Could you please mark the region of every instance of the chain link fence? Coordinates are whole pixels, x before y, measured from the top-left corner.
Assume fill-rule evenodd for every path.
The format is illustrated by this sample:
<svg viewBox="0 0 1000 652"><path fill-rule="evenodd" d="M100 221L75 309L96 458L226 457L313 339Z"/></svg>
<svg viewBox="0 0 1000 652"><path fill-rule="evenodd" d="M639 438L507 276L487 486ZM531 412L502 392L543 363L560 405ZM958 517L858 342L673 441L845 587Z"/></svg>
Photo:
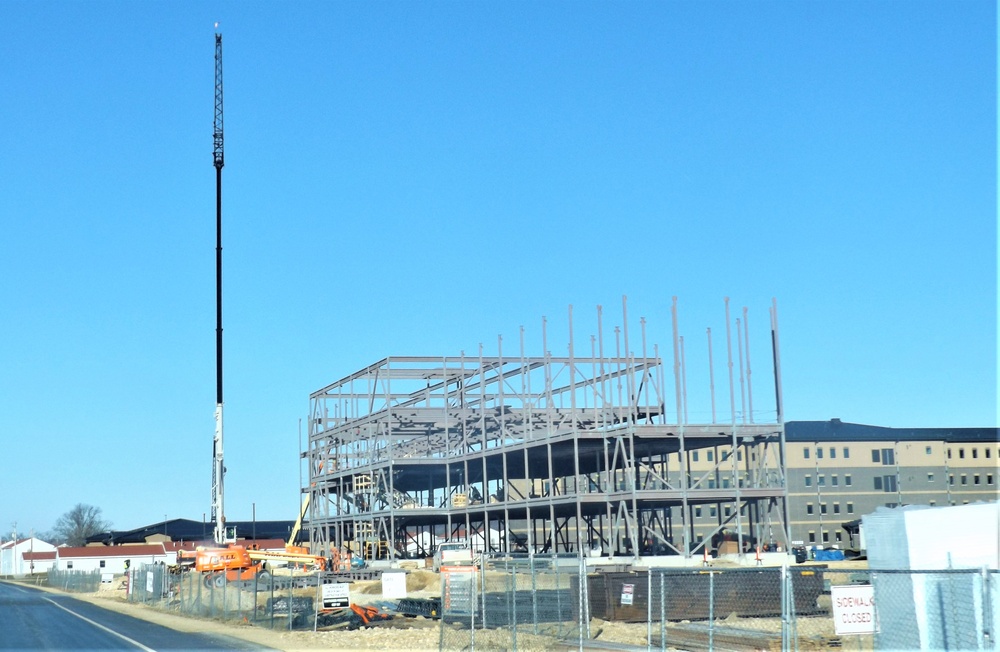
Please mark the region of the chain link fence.
<svg viewBox="0 0 1000 652"><path fill-rule="evenodd" d="M656 650L906 650L911 649L998 650L996 627L1000 624L1000 579L996 570L903 571L893 570L849 570L817 564L745 567L634 568L624 565L588 566L584 558L555 555L483 556L475 566L444 567L440 578L440 650L537 650L593 647ZM232 579L221 573L178 572L162 563L131 567L127 576L128 600L183 614L253 624L274 629L310 629L323 624L322 606L327 597L318 576L288 569L259 574L247 580ZM97 591L102 573L51 571L48 584L69 591Z"/></svg>
<svg viewBox="0 0 1000 652"><path fill-rule="evenodd" d="M958 570L940 571L895 571L871 570L874 595L876 625L875 648L883 649L998 650L996 626L1000 620L1000 593L997 570L985 570L979 571Z"/></svg>
<svg viewBox="0 0 1000 652"><path fill-rule="evenodd" d="M558 647L663 650L905 650L912 649L999 650L994 629L1000 621L1000 589L996 571L986 569L936 572L847 570L819 565L630 569L623 567L587 567L584 559L543 556L506 556L499 558L484 557L480 566L442 569L440 650L532 650Z"/></svg>
<svg viewBox="0 0 1000 652"><path fill-rule="evenodd" d="M233 622L249 623L274 629L313 629L321 603L319 583L315 574L297 573L294 568L279 571L258 573L247 579L232 578L223 572L216 573L180 572L174 567L158 564L142 564L129 569L127 576L127 600L182 614Z"/></svg>
<svg viewBox="0 0 1000 652"><path fill-rule="evenodd" d="M484 556L478 566L443 567L441 574L441 630L440 645L442 650L545 650L564 640L586 640L588 623L585 584L581 584L581 577L585 577L585 561L575 556L537 555L530 557L526 555Z"/></svg>
<svg viewBox="0 0 1000 652"><path fill-rule="evenodd" d="M99 570L93 571L49 570L47 574L47 578L46 582L48 586L70 592L94 592L98 591L102 580L102 572Z"/></svg>

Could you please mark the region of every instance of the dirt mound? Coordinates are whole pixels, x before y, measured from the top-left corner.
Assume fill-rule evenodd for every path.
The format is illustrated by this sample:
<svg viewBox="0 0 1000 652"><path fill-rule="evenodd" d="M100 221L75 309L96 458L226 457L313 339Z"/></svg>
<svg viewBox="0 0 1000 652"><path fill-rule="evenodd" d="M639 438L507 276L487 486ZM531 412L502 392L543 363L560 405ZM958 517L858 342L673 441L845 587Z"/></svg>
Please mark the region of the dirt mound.
<svg viewBox="0 0 1000 652"><path fill-rule="evenodd" d="M434 572L422 570L414 570L406 572L406 588L409 593L428 590L435 591L440 587L440 576ZM382 585L381 580L375 580L373 581L362 581L354 582L351 589L352 593L356 593L368 595L380 595L382 592Z"/></svg>

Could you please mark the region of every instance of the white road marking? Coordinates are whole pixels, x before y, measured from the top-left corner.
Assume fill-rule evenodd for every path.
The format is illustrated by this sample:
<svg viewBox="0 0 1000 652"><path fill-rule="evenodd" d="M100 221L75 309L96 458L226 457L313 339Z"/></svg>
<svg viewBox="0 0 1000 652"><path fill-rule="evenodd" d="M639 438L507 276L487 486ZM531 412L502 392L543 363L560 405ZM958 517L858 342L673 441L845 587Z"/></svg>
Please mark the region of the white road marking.
<svg viewBox="0 0 1000 652"><path fill-rule="evenodd" d="M109 628L83 616L63 606L48 598L43 598L47 601L70 614L75 616L96 627L120 638L146 652L156 652L156 651L140 643Z"/></svg>

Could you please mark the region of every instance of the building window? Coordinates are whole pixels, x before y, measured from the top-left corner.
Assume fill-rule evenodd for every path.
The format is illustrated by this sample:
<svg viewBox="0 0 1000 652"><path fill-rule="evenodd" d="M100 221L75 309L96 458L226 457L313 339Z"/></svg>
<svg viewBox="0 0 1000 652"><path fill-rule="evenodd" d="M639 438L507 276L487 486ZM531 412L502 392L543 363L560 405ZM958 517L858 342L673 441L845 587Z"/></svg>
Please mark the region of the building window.
<svg viewBox="0 0 1000 652"><path fill-rule="evenodd" d="M847 486L852 486L852 479L851 474L845 474L844 483Z"/></svg>
<svg viewBox="0 0 1000 652"><path fill-rule="evenodd" d="M713 451L707 451L706 453L706 457L709 462L713 461L714 457Z"/></svg>
<svg viewBox="0 0 1000 652"><path fill-rule="evenodd" d="M807 503L806 508L807 515L813 515L814 513L814 507L812 503Z"/></svg>
<svg viewBox="0 0 1000 652"><path fill-rule="evenodd" d="M823 531L822 535L822 539L825 544L829 541L829 535L827 531Z"/></svg>
<svg viewBox="0 0 1000 652"><path fill-rule="evenodd" d="M723 452L722 457L722 461L727 461L730 457L730 453L728 450Z"/></svg>
<svg viewBox="0 0 1000 652"><path fill-rule="evenodd" d="M843 458L847 459L850 457L849 448L844 446L843 451Z"/></svg>
<svg viewBox="0 0 1000 652"><path fill-rule="evenodd" d="M817 477L817 485L820 486L825 486L825 475L821 474L820 473Z"/></svg>
<svg viewBox="0 0 1000 652"><path fill-rule="evenodd" d="M894 453L893 449L886 448L881 450L882 462L883 465L894 465Z"/></svg>
<svg viewBox="0 0 1000 652"><path fill-rule="evenodd" d="M974 474L973 479L973 484L975 485L979 485L980 483L980 475L978 474Z"/></svg>
<svg viewBox="0 0 1000 652"><path fill-rule="evenodd" d="M697 462L699 459L699 455L698 451L694 451L693 453L692 451L692 461Z"/></svg>
<svg viewBox="0 0 1000 652"><path fill-rule="evenodd" d="M927 476L927 481L930 482L934 482L934 473L928 473Z"/></svg>
<svg viewBox="0 0 1000 652"><path fill-rule="evenodd" d="M929 506L933 506L932 507L936 505L936 501L934 500L930 500L929 502Z"/></svg>
<svg viewBox="0 0 1000 652"><path fill-rule="evenodd" d="M874 480L874 489L878 491L882 491L883 488L882 483L882 477L875 477Z"/></svg>
<svg viewBox="0 0 1000 652"><path fill-rule="evenodd" d="M732 510L731 506L727 505L724 509L724 515L727 517L731 516L732 512Z"/></svg>
<svg viewBox="0 0 1000 652"><path fill-rule="evenodd" d="M716 517L717 515L717 510L716 506L711 506L710 509L710 516L712 517Z"/></svg>
<svg viewBox="0 0 1000 652"><path fill-rule="evenodd" d="M839 503L834 503L833 506L833 513L836 514L840 514L840 507Z"/></svg>
<svg viewBox="0 0 1000 652"><path fill-rule="evenodd" d="M835 538L838 543L842 541L842 533L839 531L838 530L835 534Z"/></svg>
<svg viewBox="0 0 1000 652"><path fill-rule="evenodd" d="M991 456L991 449L987 448L983 450L985 451L984 452L985 458L989 459Z"/></svg>
<svg viewBox="0 0 1000 652"><path fill-rule="evenodd" d="M708 484L708 489L712 489L716 488L716 482L714 478L713 479L709 479Z"/></svg>
<svg viewBox="0 0 1000 652"><path fill-rule="evenodd" d="M836 458L836 448L834 447L830 447L829 452L829 456L831 459Z"/></svg>
<svg viewBox="0 0 1000 652"><path fill-rule="evenodd" d="M926 446L925 449L925 454L930 455L932 454L932 447L930 446Z"/></svg>
<svg viewBox="0 0 1000 652"><path fill-rule="evenodd" d="M71 561L67 561L67 568L68 570L72 570L73 568L73 562Z"/></svg>
<svg viewBox="0 0 1000 652"><path fill-rule="evenodd" d="M986 479L986 484L989 485L993 485L994 483L994 479L993 474L987 474Z"/></svg>
<svg viewBox="0 0 1000 652"><path fill-rule="evenodd" d="M827 504L825 503L821 503L820 506L820 513L825 515L826 513L827 515Z"/></svg>
<svg viewBox="0 0 1000 652"><path fill-rule="evenodd" d="M848 514L853 514L854 512L854 508L853 503L849 502L846 505L846 510Z"/></svg>
<svg viewBox="0 0 1000 652"><path fill-rule="evenodd" d="M832 475L831 476L831 485L834 486L838 486L839 482L839 480L838 475L834 474Z"/></svg>
<svg viewBox="0 0 1000 652"><path fill-rule="evenodd" d="M722 481L722 487L725 488L729 488L730 486L730 479L728 478L723 478Z"/></svg>
<svg viewBox="0 0 1000 652"><path fill-rule="evenodd" d="M808 487L812 486L812 479L811 475L806 475L804 479L805 483L805 486Z"/></svg>
<svg viewBox="0 0 1000 652"><path fill-rule="evenodd" d="M964 448L960 448L959 451L959 459L964 459L965 457L965 453Z"/></svg>
<svg viewBox="0 0 1000 652"><path fill-rule="evenodd" d="M968 484L968 479L966 474L961 474L961 485L963 485L963 486Z"/></svg>
<svg viewBox="0 0 1000 652"><path fill-rule="evenodd" d="M816 450L816 455L817 459L822 459L823 457L823 448L818 446Z"/></svg>
<svg viewBox="0 0 1000 652"><path fill-rule="evenodd" d="M100 560L99 563L99 567L101 568L105 568L105 560Z"/></svg>
<svg viewBox="0 0 1000 652"><path fill-rule="evenodd" d="M978 458L978 449L974 448L972 449L971 450L973 460Z"/></svg>
<svg viewBox="0 0 1000 652"><path fill-rule="evenodd" d="M880 461L880 453L878 449L872 451L872 462L875 463L879 463Z"/></svg>
<svg viewBox="0 0 1000 652"><path fill-rule="evenodd" d="M810 448L806 446L803 450L804 459L809 459L810 457Z"/></svg>
<svg viewBox="0 0 1000 652"><path fill-rule="evenodd" d="M701 517L702 515L702 508L700 507L695 507L695 517Z"/></svg>
<svg viewBox="0 0 1000 652"><path fill-rule="evenodd" d="M955 483L955 481L954 474L949 474L949 485L954 485Z"/></svg>
<svg viewBox="0 0 1000 652"><path fill-rule="evenodd" d="M897 489L896 477L892 475L887 475L880 478L876 478L876 489L879 489L878 485L881 484L884 492L891 493L895 493ZM880 479L881 483L878 483Z"/></svg>
<svg viewBox="0 0 1000 652"><path fill-rule="evenodd" d="M814 531L809 531L808 535L808 539L810 543L815 543L816 541L816 535Z"/></svg>
<svg viewBox="0 0 1000 652"><path fill-rule="evenodd" d="M737 453L737 461L742 461L743 459L743 454L742 450L738 450Z"/></svg>

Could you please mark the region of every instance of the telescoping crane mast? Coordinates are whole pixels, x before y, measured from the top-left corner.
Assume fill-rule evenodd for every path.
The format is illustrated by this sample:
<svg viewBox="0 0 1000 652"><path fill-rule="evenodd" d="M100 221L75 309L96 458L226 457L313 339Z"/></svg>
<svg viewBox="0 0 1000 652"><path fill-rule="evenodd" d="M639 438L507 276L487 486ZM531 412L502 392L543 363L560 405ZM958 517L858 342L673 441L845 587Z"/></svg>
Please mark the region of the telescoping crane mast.
<svg viewBox="0 0 1000 652"><path fill-rule="evenodd" d="M214 141L213 156L216 173L216 216L217 236L216 259L216 299L217 317L216 340L217 403L215 410L215 430L213 444L212 498L212 517L214 524L214 541L221 546L226 540L224 505L224 478L225 470L223 458L223 342L222 309L222 171L224 164L223 110L222 34L215 33L215 91L214 114Z"/></svg>

